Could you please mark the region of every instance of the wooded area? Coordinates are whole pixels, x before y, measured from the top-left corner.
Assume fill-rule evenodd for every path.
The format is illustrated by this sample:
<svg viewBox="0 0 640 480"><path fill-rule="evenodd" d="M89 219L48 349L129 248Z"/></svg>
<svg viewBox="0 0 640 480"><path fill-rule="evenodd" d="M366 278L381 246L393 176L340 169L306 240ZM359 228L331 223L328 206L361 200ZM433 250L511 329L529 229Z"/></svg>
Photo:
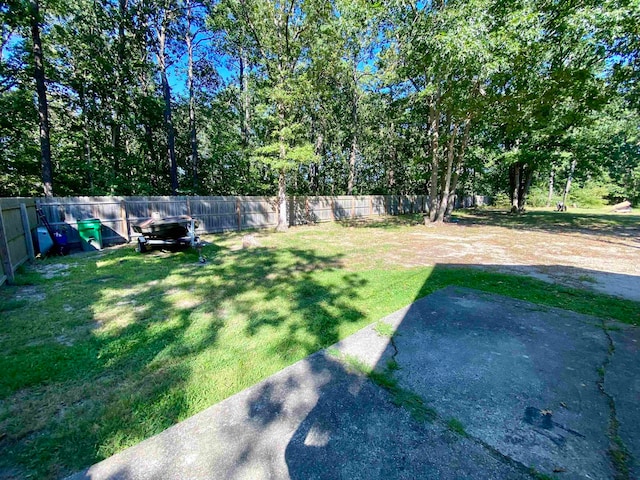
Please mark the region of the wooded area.
<svg viewBox="0 0 640 480"><path fill-rule="evenodd" d="M9 0L0 6L0 196L135 195L278 195L278 228L288 226L287 195L359 195L368 194L429 195L427 221L442 221L452 207L453 195L492 195L519 211L527 204L578 203L581 207L608 201L640 200L639 82L640 3L635 0L580 1L522 0L392 0L381 2L358 0L120 0L57 2L50 0Z"/></svg>

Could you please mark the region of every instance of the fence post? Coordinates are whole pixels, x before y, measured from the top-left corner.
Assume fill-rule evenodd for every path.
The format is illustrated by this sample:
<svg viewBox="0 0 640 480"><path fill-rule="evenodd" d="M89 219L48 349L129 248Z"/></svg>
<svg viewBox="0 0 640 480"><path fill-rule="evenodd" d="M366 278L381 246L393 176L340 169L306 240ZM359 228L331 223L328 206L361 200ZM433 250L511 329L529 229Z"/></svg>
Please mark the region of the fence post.
<svg viewBox="0 0 640 480"><path fill-rule="evenodd" d="M356 199L357 197L352 195L351 198L352 205L351 206L351 218L354 219L355 217L356 203Z"/></svg>
<svg viewBox="0 0 640 480"><path fill-rule="evenodd" d="M287 196L288 208L289 219L288 220L289 226L296 226L296 214L295 210L296 202L296 196Z"/></svg>
<svg viewBox="0 0 640 480"><path fill-rule="evenodd" d="M330 197L331 199L330 203L331 213L331 217L333 222L337 221L336 220L335 213L335 206L334 197Z"/></svg>
<svg viewBox="0 0 640 480"><path fill-rule="evenodd" d="M21 215L23 228L25 237L25 242L30 261L35 259L35 254L33 242L31 233L31 229L28 217L26 206L24 203L20 203L20 209Z"/></svg>
<svg viewBox="0 0 640 480"><path fill-rule="evenodd" d="M3 269L9 284L13 283L15 279L14 274L13 267L11 261L4 225L1 205L0 207L0 259L2 263Z"/></svg>
<svg viewBox="0 0 640 480"><path fill-rule="evenodd" d="M130 235L128 216L127 211L126 204L125 200L121 199L120 202L120 214L122 225L123 232L128 243L132 240Z"/></svg>
<svg viewBox="0 0 640 480"><path fill-rule="evenodd" d="M310 224L311 222L310 207L309 202L309 197L307 196L305 196L305 222L306 224Z"/></svg>
<svg viewBox="0 0 640 480"><path fill-rule="evenodd" d="M242 224L241 211L241 206L240 197L236 197L236 205L237 225L237 231L241 231Z"/></svg>

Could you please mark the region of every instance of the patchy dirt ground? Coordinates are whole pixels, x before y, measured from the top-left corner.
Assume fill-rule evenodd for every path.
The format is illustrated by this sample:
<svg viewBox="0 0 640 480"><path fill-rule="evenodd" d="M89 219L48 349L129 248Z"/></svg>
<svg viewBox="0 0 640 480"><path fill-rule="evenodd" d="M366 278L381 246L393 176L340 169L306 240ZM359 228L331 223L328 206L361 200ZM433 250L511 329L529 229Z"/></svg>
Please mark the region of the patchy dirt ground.
<svg viewBox="0 0 640 480"><path fill-rule="evenodd" d="M341 223L299 228L296 236L309 246L332 242L348 252L341 258L344 266L368 266L378 268L384 265L398 265L407 267L436 265L449 266L461 265L487 268L507 273L525 274L543 280L597 291L633 300L640 301L640 216L600 214L554 214L550 212L534 212L519 216L510 216L501 212L480 211L460 213L452 223L424 227L419 217L388 217L369 221Z"/></svg>
<svg viewBox="0 0 640 480"><path fill-rule="evenodd" d="M587 288L592 288L605 293L640 301L640 235L634 239L588 234L581 232L564 233L517 230L494 226L478 226L462 224L451 224L435 228L435 236L428 231L412 233L407 238L408 250L416 253L408 263L414 265L437 264L459 264L484 266L510 273L523 273L543 280Z"/></svg>

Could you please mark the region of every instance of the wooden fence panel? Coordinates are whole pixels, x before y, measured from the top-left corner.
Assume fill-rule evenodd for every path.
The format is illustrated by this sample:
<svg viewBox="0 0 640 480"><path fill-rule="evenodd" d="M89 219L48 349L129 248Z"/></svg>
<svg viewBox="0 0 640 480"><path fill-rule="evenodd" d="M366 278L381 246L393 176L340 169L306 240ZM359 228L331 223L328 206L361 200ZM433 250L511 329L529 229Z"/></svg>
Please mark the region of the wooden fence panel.
<svg viewBox="0 0 640 480"><path fill-rule="evenodd" d="M103 244L106 245L129 242L129 235L125 213L121 207L122 197L102 196L104 197L64 197L42 198L38 202L51 226L55 230L60 231L66 235L68 243L73 244L80 243L80 237L78 233L78 221L96 218L101 220Z"/></svg>
<svg viewBox="0 0 640 480"><path fill-rule="evenodd" d="M237 197L230 197L217 196L215 197L189 197L191 215L201 221L199 231L206 233L216 233L233 230L237 230L239 222L237 208Z"/></svg>
<svg viewBox="0 0 640 480"><path fill-rule="evenodd" d="M309 206L309 213L308 218L311 223L318 223L331 221L334 219L333 214L332 201L331 197L325 197L316 196L312 197L307 197L307 201Z"/></svg>
<svg viewBox="0 0 640 480"><path fill-rule="evenodd" d="M160 196L153 197L124 197L129 214L129 218L132 223L144 221L157 215L161 218L174 216L189 215L187 199L190 197L182 197Z"/></svg>
<svg viewBox="0 0 640 480"><path fill-rule="evenodd" d="M248 229L276 227L278 222L277 199L269 197L240 197L242 218L241 229Z"/></svg>
<svg viewBox="0 0 640 480"><path fill-rule="evenodd" d="M345 220L353 217L353 213L352 209L353 207L353 198L346 196L337 196L333 198L333 213L335 221Z"/></svg>
<svg viewBox="0 0 640 480"><path fill-rule="evenodd" d="M33 258L32 241L32 227L36 226L35 200L31 198L1 198L0 203L0 213L2 220L0 224L0 243L0 285L6 280L12 281L15 270L26 261ZM24 216L21 208L25 208L26 216Z"/></svg>
<svg viewBox="0 0 640 480"><path fill-rule="evenodd" d="M359 218L364 218L368 217L372 215L371 208L371 204L369 196L357 196L352 198L353 206L353 213L354 217Z"/></svg>
<svg viewBox="0 0 640 480"><path fill-rule="evenodd" d="M370 196L371 206L371 215L386 215L386 205L385 196Z"/></svg>

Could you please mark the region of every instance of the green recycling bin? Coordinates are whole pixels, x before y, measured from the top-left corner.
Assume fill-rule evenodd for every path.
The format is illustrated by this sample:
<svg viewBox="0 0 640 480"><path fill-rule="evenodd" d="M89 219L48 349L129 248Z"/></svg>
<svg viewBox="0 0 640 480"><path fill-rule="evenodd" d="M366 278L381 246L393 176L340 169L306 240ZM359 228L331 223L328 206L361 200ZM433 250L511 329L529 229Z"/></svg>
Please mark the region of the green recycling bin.
<svg viewBox="0 0 640 480"><path fill-rule="evenodd" d="M99 219L92 218L78 221L78 232L81 240L82 248L85 251L101 250L103 247L102 243L101 222Z"/></svg>

